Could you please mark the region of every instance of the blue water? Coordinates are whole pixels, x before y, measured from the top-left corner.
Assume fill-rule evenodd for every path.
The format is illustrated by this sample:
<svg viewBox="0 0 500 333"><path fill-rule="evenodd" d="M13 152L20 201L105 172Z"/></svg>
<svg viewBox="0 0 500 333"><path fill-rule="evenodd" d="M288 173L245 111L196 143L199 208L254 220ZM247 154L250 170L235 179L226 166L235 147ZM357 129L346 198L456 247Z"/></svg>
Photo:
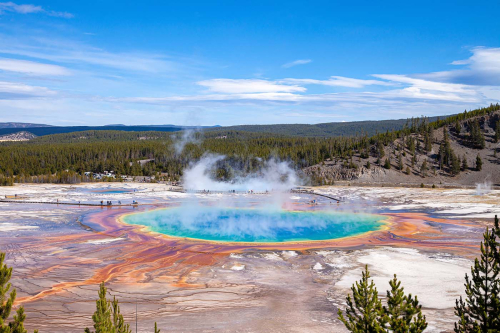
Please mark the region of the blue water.
<svg viewBox="0 0 500 333"><path fill-rule="evenodd" d="M124 219L125 223L148 226L149 230L175 237L190 238L226 242L277 242L326 240L358 235L367 232L380 229L384 217L375 215L331 212L321 212L272 210L256 209L244 209L201 207L181 207L156 210L128 215Z"/></svg>
<svg viewBox="0 0 500 333"><path fill-rule="evenodd" d="M102 190L100 191L93 191L93 193L97 193L110 194L114 194L129 193L133 191L127 190Z"/></svg>
<svg viewBox="0 0 500 333"><path fill-rule="evenodd" d="M119 188L113 189L106 188L100 189L89 189L85 188L83 189L79 189L80 191L89 193L102 194L117 194L128 193L132 193L135 191L132 189L123 189Z"/></svg>

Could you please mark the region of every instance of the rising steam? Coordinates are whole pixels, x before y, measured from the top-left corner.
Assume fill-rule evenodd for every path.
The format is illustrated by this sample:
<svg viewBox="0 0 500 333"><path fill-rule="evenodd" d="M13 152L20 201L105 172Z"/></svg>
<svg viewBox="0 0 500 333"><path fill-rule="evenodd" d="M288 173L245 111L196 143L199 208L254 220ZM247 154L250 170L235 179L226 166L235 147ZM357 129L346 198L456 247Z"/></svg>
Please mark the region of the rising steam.
<svg viewBox="0 0 500 333"><path fill-rule="evenodd" d="M492 189L492 183L490 180L486 179L483 183L476 183L476 195L484 195L490 193Z"/></svg>
<svg viewBox="0 0 500 333"><path fill-rule="evenodd" d="M238 191L249 191L251 190L260 192L267 191L283 191L288 190L301 184L301 180L297 173L288 163L274 159L264 162L263 167L256 173L243 175L240 171L231 181L219 181L213 178L213 171L219 161L221 161L226 157L221 155L207 154L202 157L198 162L194 163L184 171L183 180L184 188L192 190L229 191L233 190Z"/></svg>
<svg viewBox="0 0 500 333"><path fill-rule="evenodd" d="M173 146L175 151L177 155L180 155L183 151L185 147L188 143L199 144L201 140L195 135L198 131L198 129L185 129L180 137L180 139L178 135L173 135L172 138L174 141Z"/></svg>

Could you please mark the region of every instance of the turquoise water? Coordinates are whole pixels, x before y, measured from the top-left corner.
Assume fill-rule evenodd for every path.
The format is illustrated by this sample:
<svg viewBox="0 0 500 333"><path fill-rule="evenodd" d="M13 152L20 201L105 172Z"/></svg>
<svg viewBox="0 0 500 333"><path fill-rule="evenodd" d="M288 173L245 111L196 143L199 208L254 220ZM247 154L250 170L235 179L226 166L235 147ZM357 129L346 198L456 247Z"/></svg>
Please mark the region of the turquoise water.
<svg viewBox="0 0 500 333"><path fill-rule="evenodd" d="M135 191L131 189L123 189L119 188L115 189L109 189L103 188L105 189L81 189L81 191L90 193L103 194L117 194L128 193L132 193Z"/></svg>
<svg viewBox="0 0 500 333"><path fill-rule="evenodd" d="M204 207L181 207L155 210L125 216L124 222L131 224L147 226L150 230L170 236L227 242L281 242L326 240L358 235L367 232L379 229L382 225L383 217L375 215L350 213L271 210L257 209L243 209Z"/></svg>
<svg viewBox="0 0 500 333"><path fill-rule="evenodd" d="M100 191L94 191L94 193L113 194L115 194L128 193L133 192L130 190L102 190Z"/></svg>

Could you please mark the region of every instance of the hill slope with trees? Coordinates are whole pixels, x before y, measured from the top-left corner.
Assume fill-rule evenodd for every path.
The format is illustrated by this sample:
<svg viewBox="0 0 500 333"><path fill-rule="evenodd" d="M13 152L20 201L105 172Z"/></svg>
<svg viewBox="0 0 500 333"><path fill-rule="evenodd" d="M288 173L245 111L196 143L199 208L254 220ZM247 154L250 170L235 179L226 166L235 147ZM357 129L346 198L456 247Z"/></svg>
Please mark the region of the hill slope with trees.
<svg viewBox="0 0 500 333"><path fill-rule="evenodd" d="M144 132L130 132L115 130L93 130L42 136L26 142L0 142L0 184L8 185L17 182L40 182L73 183L93 180L83 175L87 172L100 173L113 170L117 175L150 176L164 180L179 180L186 167L208 153L224 155L211 171L214 177L222 181L229 181L235 177L258 171L272 158L286 161L309 179L311 185L331 184L340 180L372 183L427 183L432 184L447 183L472 185L489 178L493 184L500 184L498 145L500 138L500 106L498 104L434 121L424 118L408 119L401 129L377 134L372 136L362 135L318 137L303 137L241 131L228 131L224 129L199 131L167 132L150 131Z"/></svg>
<svg viewBox="0 0 500 333"><path fill-rule="evenodd" d="M318 164L305 168L304 172L314 179L316 183L327 184L337 181L347 181L355 183L416 184L426 184L473 185L484 182L500 186L500 110L498 105L463 113L430 123L427 119L414 119L410 125L399 131L388 132L368 138L361 139L360 148L352 150L347 157L341 158L333 156Z"/></svg>

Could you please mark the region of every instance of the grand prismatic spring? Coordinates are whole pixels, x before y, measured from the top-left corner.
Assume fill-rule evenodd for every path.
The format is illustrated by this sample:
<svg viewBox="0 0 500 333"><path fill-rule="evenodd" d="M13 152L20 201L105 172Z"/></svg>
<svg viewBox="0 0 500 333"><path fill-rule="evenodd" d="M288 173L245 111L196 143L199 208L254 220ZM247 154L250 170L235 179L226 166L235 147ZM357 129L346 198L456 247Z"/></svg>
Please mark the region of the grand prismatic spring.
<svg viewBox="0 0 500 333"><path fill-rule="evenodd" d="M387 290L387 282L395 273L403 281L406 291L417 294L430 324L428 332L443 332L450 327L455 299L463 293L463 279L478 251L482 233L490 218L500 207L500 191L488 191L480 195L474 190L416 189L410 192L400 188L322 187L314 191L346 199L338 204L326 198L294 193L268 194L193 194L172 192L161 184L92 184L76 186L44 185L20 185L3 190L8 197L17 195L17 199L0 203L0 246L15 269L12 281L18 292L17 304L24 304L28 316L27 327L45 332L74 332L91 324L98 284L103 281L119 300L126 320L135 324L137 306L138 332L150 332L155 321L162 327L174 332L257 332L261 331L346 332L334 313L342 306L353 282L359 279L362 268L368 263L379 292ZM113 205L100 207L100 201L112 201Z"/></svg>
<svg viewBox="0 0 500 333"><path fill-rule="evenodd" d="M354 236L381 229L383 216L364 214L340 213L332 211L292 211L269 209L244 209L209 207L198 207L194 209L187 207L156 210L124 216L123 221L127 223L147 226L149 230L170 236L222 242L256 242L271 243L328 240Z"/></svg>

